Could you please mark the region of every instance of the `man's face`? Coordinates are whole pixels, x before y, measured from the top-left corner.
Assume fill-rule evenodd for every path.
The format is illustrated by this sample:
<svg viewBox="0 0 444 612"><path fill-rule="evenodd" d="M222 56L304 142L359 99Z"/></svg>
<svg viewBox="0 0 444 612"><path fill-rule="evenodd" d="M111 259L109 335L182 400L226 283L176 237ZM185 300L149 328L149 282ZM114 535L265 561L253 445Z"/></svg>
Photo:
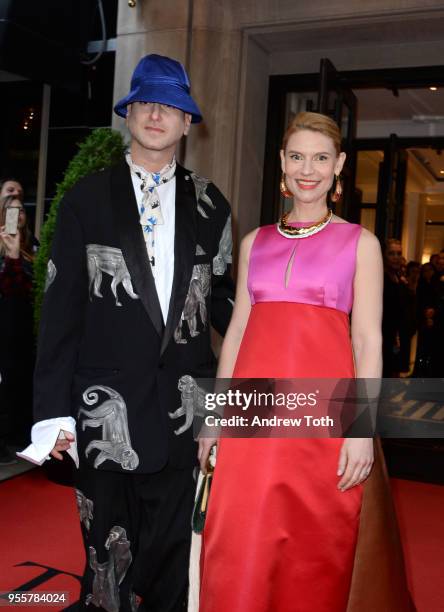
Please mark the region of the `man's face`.
<svg viewBox="0 0 444 612"><path fill-rule="evenodd" d="M144 149L161 152L171 149L173 151L183 135L188 134L191 122L191 116L174 107L162 104L149 102L135 102L127 106L127 125L133 140Z"/></svg>

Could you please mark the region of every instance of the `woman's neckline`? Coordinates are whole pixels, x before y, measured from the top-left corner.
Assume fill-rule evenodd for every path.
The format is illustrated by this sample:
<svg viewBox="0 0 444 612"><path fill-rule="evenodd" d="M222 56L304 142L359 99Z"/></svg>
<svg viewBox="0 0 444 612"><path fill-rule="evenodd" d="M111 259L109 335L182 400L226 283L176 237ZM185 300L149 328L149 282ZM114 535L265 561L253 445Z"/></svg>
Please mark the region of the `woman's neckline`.
<svg viewBox="0 0 444 612"><path fill-rule="evenodd" d="M319 219L317 220L289 221L291 220L286 219L287 225L295 227L305 227L319 223ZM340 225L349 225L349 222L343 220L339 217L333 213L329 222L327 225L333 225L331 224Z"/></svg>
<svg viewBox="0 0 444 612"><path fill-rule="evenodd" d="M292 221L288 222L287 220L287 224L291 226L297 227L301 227L313 225L316 221ZM327 227L331 225L350 225L350 223L346 222L332 221L325 227Z"/></svg>

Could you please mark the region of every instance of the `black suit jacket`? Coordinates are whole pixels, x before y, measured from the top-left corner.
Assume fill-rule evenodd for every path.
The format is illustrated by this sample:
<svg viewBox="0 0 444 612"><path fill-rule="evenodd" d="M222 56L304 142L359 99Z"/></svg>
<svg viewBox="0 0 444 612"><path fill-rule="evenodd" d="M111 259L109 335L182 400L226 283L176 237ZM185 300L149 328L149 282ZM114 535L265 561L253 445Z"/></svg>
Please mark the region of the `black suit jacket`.
<svg viewBox="0 0 444 612"><path fill-rule="evenodd" d="M196 449L192 427L179 435L174 433L184 422L185 416L172 420L168 414L179 409L190 389L190 378L213 376L216 364L210 345L210 324L223 334L228 326L232 308L233 288L230 272L231 217L228 203L215 186L178 165L176 172L176 211L175 216L174 277L168 317L164 325L140 223L130 173L126 162L84 178L65 196L59 211L42 312L35 380L35 420L71 415L77 419L79 457L99 469L146 473L158 471L168 462L179 468L196 463Z"/></svg>

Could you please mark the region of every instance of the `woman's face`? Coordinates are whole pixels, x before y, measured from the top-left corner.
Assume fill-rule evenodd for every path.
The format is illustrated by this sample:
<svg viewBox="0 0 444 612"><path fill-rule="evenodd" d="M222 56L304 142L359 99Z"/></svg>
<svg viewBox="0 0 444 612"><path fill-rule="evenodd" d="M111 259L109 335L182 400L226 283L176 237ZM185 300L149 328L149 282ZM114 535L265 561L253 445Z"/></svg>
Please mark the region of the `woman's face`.
<svg viewBox="0 0 444 612"><path fill-rule="evenodd" d="M13 199L7 207L5 207L5 215L7 209L16 208L19 210L18 224L18 228L21 229L26 225L26 212L22 202L18 199Z"/></svg>
<svg viewBox="0 0 444 612"><path fill-rule="evenodd" d="M5 182L1 188L0 197L9 196L13 195L21 199L23 198L23 189L21 185L15 181L11 180Z"/></svg>
<svg viewBox="0 0 444 612"><path fill-rule="evenodd" d="M322 133L309 130L301 130L292 134L289 139L285 151L281 150L281 166L285 176L287 187L294 195L296 201L308 204L325 203L327 194L332 185L335 174L340 175L345 159L345 153L340 153L338 157L332 139Z"/></svg>

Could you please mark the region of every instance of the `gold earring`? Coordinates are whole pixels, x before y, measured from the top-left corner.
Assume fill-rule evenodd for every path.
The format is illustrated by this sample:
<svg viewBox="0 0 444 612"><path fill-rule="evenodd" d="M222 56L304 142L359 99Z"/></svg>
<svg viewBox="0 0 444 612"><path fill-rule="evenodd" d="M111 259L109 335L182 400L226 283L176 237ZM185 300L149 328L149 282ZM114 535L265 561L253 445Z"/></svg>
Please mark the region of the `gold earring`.
<svg viewBox="0 0 444 612"><path fill-rule="evenodd" d="M289 191L285 181L285 175L283 172L281 177L280 184L280 191L282 195L286 198L292 198L293 194Z"/></svg>
<svg viewBox="0 0 444 612"><path fill-rule="evenodd" d="M336 182L334 191L332 195L331 194L331 199L333 202L337 202L341 199L343 192L341 181L339 175L335 175L336 179Z"/></svg>

